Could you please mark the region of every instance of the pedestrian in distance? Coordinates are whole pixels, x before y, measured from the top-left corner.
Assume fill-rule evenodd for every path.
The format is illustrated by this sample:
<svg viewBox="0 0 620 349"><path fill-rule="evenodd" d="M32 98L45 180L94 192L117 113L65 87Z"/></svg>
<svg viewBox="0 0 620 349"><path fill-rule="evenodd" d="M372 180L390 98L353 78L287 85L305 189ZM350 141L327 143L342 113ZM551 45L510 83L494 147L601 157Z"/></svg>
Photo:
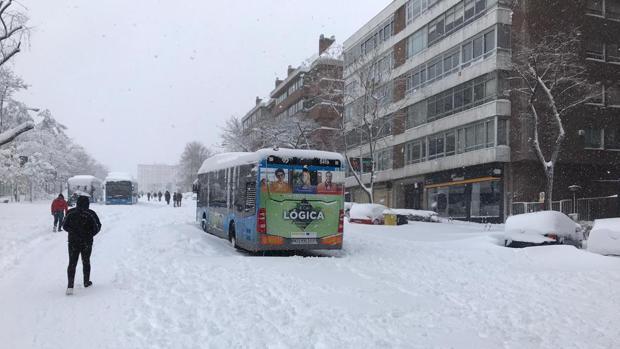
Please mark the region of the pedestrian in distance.
<svg viewBox="0 0 620 349"><path fill-rule="evenodd" d="M147 199L150 203L151 193L150 192L147 192Z"/></svg>
<svg viewBox="0 0 620 349"><path fill-rule="evenodd" d="M163 195L161 191L159 191L157 195L158 196L158 200L161 202L162 195Z"/></svg>
<svg viewBox="0 0 620 349"><path fill-rule="evenodd" d="M93 241L93 237L98 234L101 229L101 223L97 215L93 210L89 209L89 199L85 196L79 196L77 200L76 207L68 211L63 227L68 233L68 242L69 264L67 270L68 283L66 293L66 295L72 295L73 293L75 274L78 261L81 254L83 274L83 283L85 288L92 286L92 282L90 278L91 267L90 258L92 251Z"/></svg>
<svg viewBox="0 0 620 349"><path fill-rule="evenodd" d="M51 208L51 213L54 218L53 228L53 232L62 231L62 226L64 217L68 210L68 205L64 198L63 194L59 194L57 198L52 201Z"/></svg>
<svg viewBox="0 0 620 349"><path fill-rule="evenodd" d="M168 204L166 205L169 205L171 197L171 196L170 192L166 190L164 195L166 203Z"/></svg>
<svg viewBox="0 0 620 349"><path fill-rule="evenodd" d="M181 207L182 199L182 193L179 192L178 195L178 204L177 202L178 207Z"/></svg>

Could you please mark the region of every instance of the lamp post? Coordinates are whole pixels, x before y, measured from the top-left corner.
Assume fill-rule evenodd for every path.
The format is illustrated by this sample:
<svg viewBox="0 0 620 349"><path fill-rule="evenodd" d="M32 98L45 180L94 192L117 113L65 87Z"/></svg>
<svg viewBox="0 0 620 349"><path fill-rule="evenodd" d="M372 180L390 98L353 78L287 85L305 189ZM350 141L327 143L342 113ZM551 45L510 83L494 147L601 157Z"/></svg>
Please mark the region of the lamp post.
<svg viewBox="0 0 620 349"><path fill-rule="evenodd" d="M582 189L582 187L578 185L572 185L567 188L573 193L573 214L577 215L577 202L576 195L578 191Z"/></svg>

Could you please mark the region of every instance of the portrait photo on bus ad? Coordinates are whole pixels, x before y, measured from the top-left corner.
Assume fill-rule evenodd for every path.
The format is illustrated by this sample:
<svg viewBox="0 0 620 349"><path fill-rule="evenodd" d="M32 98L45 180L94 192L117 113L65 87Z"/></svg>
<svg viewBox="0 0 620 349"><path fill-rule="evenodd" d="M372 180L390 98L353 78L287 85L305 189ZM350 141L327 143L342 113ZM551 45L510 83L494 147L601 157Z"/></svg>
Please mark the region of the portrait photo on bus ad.
<svg viewBox="0 0 620 349"><path fill-rule="evenodd" d="M267 168L264 173L265 173L261 182L261 190L264 192L268 192L277 194L282 193L291 193L292 191L289 176L289 170L281 168Z"/></svg>
<svg viewBox="0 0 620 349"><path fill-rule="evenodd" d="M344 173L340 171L317 171L317 194L343 194Z"/></svg>

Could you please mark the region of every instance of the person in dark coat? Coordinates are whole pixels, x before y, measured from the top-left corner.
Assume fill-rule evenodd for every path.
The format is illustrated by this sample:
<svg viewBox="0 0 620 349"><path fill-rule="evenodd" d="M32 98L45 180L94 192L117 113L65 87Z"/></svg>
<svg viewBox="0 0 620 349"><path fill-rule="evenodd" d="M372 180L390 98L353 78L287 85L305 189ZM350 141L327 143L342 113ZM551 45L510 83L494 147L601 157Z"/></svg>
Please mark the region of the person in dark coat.
<svg viewBox="0 0 620 349"><path fill-rule="evenodd" d="M84 287L89 287L93 284L90 280L90 270L91 272L90 257L92 252L93 238L101 229L101 223L97 215L93 210L89 209L89 198L85 196L79 196L77 200L76 207L69 210L64 222L63 227L68 233L68 242L69 264L67 270L68 282L66 294L71 296L73 293L74 281L76 269L79 257L81 256L83 268L84 281Z"/></svg>
<svg viewBox="0 0 620 349"><path fill-rule="evenodd" d="M57 198L52 201L51 208L51 213L54 218L53 228L53 232L62 231L62 226L64 217L68 210L68 205L64 198L63 194L59 194Z"/></svg>
<svg viewBox="0 0 620 349"><path fill-rule="evenodd" d="M169 205L171 197L171 196L170 192L166 190L164 195L166 203L168 204L166 205Z"/></svg>
<svg viewBox="0 0 620 349"><path fill-rule="evenodd" d="M158 200L161 202L162 193L160 190L157 195L158 196Z"/></svg>
<svg viewBox="0 0 620 349"><path fill-rule="evenodd" d="M179 192L178 195L177 207L181 207L182 197L182 193Z"/></svg>
<svg viewBox="0 0 620 349"><path fill-rule="evenodd" d="M151 196L151 193L149 192L147 192L147 199L150 203Z"/></svg>

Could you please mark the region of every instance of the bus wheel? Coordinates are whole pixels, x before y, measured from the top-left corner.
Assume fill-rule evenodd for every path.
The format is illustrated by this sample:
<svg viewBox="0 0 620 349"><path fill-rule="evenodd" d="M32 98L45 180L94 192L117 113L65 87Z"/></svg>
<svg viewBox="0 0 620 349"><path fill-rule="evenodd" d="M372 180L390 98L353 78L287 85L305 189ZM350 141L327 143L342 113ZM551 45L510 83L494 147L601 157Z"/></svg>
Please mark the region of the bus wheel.
<svg viewBox="0 0 620 349"><path fill-rule="evenodd" d="M230 223L229 234L229 240L231 244L234 249L238 249L239 247L236 242L236 234L234 222L232 222Z"/></svg>

